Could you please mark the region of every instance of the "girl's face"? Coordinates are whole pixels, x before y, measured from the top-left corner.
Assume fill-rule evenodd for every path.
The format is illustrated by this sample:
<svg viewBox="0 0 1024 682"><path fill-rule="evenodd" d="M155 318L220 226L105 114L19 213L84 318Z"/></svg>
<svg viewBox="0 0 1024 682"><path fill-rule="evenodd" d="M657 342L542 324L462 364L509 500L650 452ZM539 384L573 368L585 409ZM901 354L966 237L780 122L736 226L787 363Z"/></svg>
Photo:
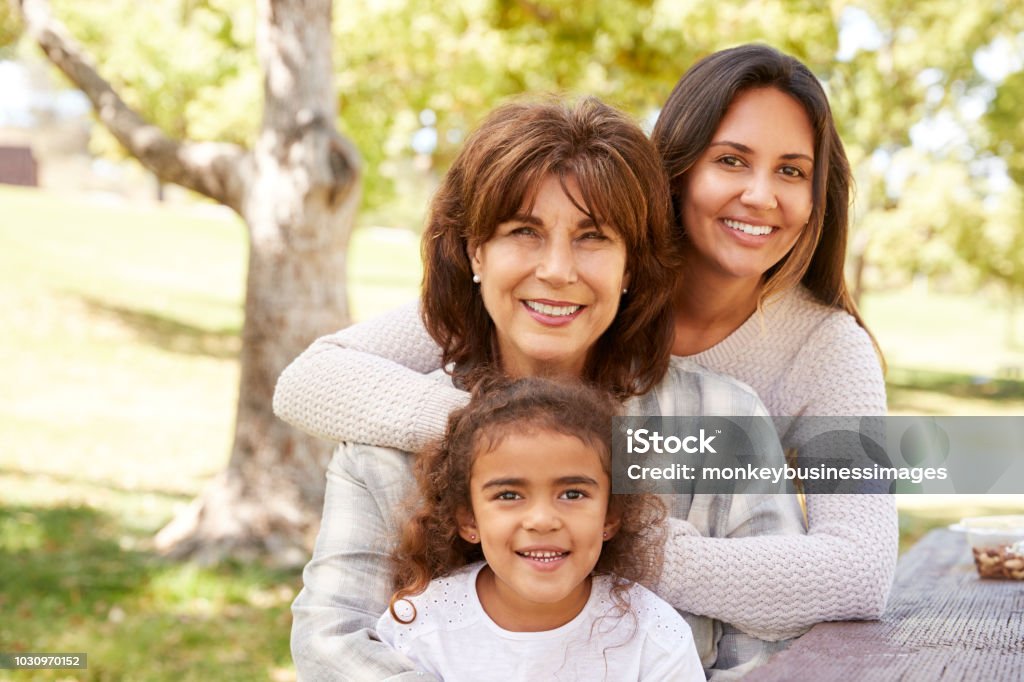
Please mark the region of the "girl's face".
<svg viewBox="0 0 1024 682"><path fill-rule="evenodd" d="M618 311L622 288L627 285L625 242L612 225L597 225L575 206L563 190L557 177L549 175L539 185L531 208L526 202L516 217L498 225L492 238L469 253L474 273L481 278L480 287L484 305L494 323L504 372L512 376L531 376L548 373L581 376L589 350L611 324ZM570 177L565 185L578 204L583 205L577 182Z"/></svg>
<svg viewBox="0 0 1024 682"><path fill-rule="evenodd" d="M760 88L742 92L736 96L712 138L711 144L684 177L683 223L688 237L683 248L696 271L709 270L719 276L757 281L790 251L805 228L812 209L812 180L815 160L813 127L805 110L797 100L775 88Z"/></svg>
<svg viewBox="0 0 1024 682"><path fill-rule="evenodd" d="M495 449L477 454L471 470L470 487L472 511L464 511L460 517L459 534L469 542L480 542L490 571L482 571L477 587L481 602L492 619L504 628L514 630L545 630L560 626L579 614L590 595L589 577L600 556L604 539L612 537L619 524L607 516L611 483L597 451L575 437L543 430L507 435Z"/></svg>

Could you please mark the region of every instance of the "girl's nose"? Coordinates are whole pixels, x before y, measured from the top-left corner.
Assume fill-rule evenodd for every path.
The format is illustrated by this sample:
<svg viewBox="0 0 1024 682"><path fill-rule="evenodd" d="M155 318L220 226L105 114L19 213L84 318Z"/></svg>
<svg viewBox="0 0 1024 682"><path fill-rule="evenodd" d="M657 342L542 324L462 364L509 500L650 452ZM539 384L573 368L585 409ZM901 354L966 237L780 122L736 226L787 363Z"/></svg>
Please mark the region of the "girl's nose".
<svg viewBox="0 0 1024 682"><path fill-rule="evenodd" d="M554 287L562 287L576 282L578 278L576 258L571 239L568 235L555 235L546 241L539 255L536 271L536 277Z"/></svg>
<svg viewBox="0 0 1024 682"><path fill-rule="evenodd" d="M525 515L523 521L523 527L528 530L538 532L548 532L559 529L562 524L559 516L549 503L539 501L530 506Z"/></svg>
<svg viewBox="0 0 1024 682"><path fill-rule="evenodd" d="M770 210L778 207L778 202L772 178L756 172L751 175L750 180L741 196L741 201L745 205L758 210Z"/></svg>

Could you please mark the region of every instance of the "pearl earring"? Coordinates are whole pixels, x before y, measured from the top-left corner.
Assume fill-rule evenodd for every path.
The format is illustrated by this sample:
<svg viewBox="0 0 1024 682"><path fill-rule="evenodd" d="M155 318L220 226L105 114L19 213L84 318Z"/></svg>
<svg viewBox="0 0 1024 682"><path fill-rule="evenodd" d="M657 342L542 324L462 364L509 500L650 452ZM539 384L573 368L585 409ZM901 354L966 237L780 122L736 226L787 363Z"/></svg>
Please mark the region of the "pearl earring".
<svg viewBox="0 0 1024 682"><path fill-rule="evenodd" d="M624 295L628 293L628 288L625 288L625 286L622 290L622 294Z"/></svg>
<svg viewBox="0 0 1024 682"><path fill-rule="evenodd" d="M474 274L472 278L472 281L477 284L481 283L481 279L478 274Z"/></svg>
<svg viewBox="0 0 1024 682"><path fill-rule="evenodd" d="M470 534L470 540L471 542L475 542L476 540L476 535L474 534Z"/></svg>
<svg viewBox="0 0 1024 682"><path fill-rule="evenodd" d="M603 533L603 538L606 539L608 538L608 533L609 532L605 531Z"/></svg>

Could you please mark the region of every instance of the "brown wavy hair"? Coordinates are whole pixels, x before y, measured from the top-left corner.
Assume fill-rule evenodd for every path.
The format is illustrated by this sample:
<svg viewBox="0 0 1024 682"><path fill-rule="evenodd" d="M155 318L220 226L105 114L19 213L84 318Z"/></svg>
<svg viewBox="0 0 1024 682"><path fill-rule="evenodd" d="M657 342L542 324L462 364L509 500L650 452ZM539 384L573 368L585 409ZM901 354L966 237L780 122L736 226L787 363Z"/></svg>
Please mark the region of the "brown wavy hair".
<svg viewBox="0 0 1024 682"><path fill-rule="evenodd" d="M395 582L389 610L395 619L404 623L394 610L396 602L423 592L431 581L484 558L479 545L465 541L458 533L458 511L471 509L470 483L473 461L478 454L495 449L507 435L532 430L549 431L577 438L600 454L603 469L610 479L612 419L619 406L608 393L577 381L572 382L534 377L513 380L494 374L479 379L469 405L451 413L445 434L416 458L415 471L420 503L403 529L400 541L394 553ZM661 572L666 510L660 499L650 494L610 495L608 514L618 516L619 528L611 538L605 541L594 572L617 577L611 594L623 611L627 610L626 590L635 582L653 582Z"/></svg>
<svg viewBox="0 0 1024 682"><path fill-rule="evenodd" d="M851 169L824 90L815 76L802 62L767 45L747 44L713 53L699 61L684 74L668 98L651 134L669 178L675 221L685 239L685 226L682 221L686 174L711 144L713 136L737 95L752 89L775 88L796 100L805 110L814 130L814 167L812 181L812 210L807 225L788 254L767 272L758 300L758 309L773 295L802 284L822 303L848 312L870 336L881 359L880 347L861 317L846 285L844 273L848 235L852 184Z"/></svg>
<svg viewBox="0 0 1024 682"><path fill-rule="evenodd" d="M549 175L557 177L565 191L569 177L578 183L583 204L577 207L598 224L613 227L625 241L630 282L628 294L623 296L615 320L589 351L582 377L623 399L649 391L666 373L673 337L671 298L678 260L671 232L671 206L667 180L655 149L639 127L625 115L593 98L585 98L572 107L553 102L516 102L495 109L470 136L444 178L432 203L422 243L424 270L421 303L425 327L442 350L444 367L454 363L456 382L471 389L470 378L477 367L500 367L493 323L472 280L473 273L468 253L489 240L499 225L515 216L523 205L530 205L541 182Z"/></svg>

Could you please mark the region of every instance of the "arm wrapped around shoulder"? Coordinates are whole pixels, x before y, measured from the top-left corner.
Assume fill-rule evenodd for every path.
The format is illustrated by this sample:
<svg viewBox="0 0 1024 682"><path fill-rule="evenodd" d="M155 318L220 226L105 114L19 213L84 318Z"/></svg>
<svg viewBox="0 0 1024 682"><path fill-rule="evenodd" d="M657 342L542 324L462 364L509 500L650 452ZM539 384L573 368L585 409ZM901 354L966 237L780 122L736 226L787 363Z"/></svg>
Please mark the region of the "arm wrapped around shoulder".
<svg viewBox="0 0 1024 682"><path fill-rule="evenodd" d="M350 441L414 451L442 433L450 412L468 402L468 394L422 373L439 369L439 351L422 326L415 304L409 304L386 315L318 339L283 371L274 390L273 409L278 417L310 434L337 442Z"/></svg>

